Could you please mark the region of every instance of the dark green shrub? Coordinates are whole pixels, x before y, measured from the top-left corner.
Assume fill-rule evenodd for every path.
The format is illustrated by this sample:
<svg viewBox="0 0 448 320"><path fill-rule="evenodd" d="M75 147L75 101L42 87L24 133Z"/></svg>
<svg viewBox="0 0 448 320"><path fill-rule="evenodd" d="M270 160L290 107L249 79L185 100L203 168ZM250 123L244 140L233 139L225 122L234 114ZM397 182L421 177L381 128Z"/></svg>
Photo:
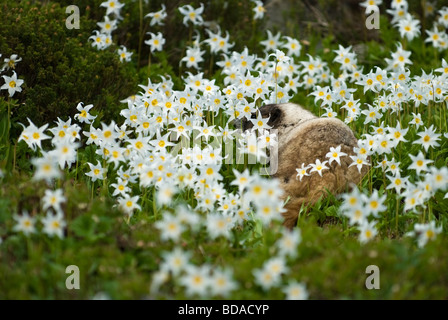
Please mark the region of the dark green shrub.
<svg viewBox="0 0 448 320"><path fill-rule="evenodd" d="M23 59L17 64L16 71L19 77L25 80L22 92L14 96L18 101L18 106L13 109L12 122L16 125L11 136L17 136L21 128L17 123L26 123L27 116L37 125L54 122L58 117L64 119L75 114L77 104L81 101L95 106L94 110L100 114L100 118L106 122L118 116L121 100L137 91L137 80L135 68L131 63L121 63L116 52L117 46L113 45L106 50L100 51L92 47L88 38L97 27L96 20L90 20L87 13L90 8L80 8L80 29L67 29L65 22L69 14L65 13L65 7L55 3L46 4L27 2L14 2L2 0L0 4L0 31L0 52L5 58L14 53ZM7 99L7 92L2 89L1 97Z"/></svg>

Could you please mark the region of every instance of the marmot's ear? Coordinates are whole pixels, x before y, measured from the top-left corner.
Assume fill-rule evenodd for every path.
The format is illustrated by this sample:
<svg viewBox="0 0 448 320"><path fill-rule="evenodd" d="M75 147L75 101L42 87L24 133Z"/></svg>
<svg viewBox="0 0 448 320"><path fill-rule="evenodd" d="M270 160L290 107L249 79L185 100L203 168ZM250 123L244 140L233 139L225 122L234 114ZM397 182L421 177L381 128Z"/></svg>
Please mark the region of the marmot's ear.
<svg viewBox="0 0 448 320"><path fill-rule="evenodd" d="M269 118L268 125L269 125L274 128L278 126L281 122L282 114L282 110L276 105L274 105L269 111Z"/></svg>

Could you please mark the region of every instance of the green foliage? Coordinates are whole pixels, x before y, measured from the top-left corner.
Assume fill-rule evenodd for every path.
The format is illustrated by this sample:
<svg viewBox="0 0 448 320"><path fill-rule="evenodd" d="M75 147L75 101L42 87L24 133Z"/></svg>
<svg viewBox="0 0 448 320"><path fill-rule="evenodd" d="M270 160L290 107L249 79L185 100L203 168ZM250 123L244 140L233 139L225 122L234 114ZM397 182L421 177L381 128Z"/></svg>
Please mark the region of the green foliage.
<svg viewBox="0 0 448 320"><path fill-rule="evenodd" d="M120 212L110 209L110 203L99 198L91 201L85 185L73 185L68 181L64 186L68 200L65 209L68 226L65 239L51 238L41 233L27 237L21 234L11 234L5 237L5 231L12 227L12 215L17 204L4 200L8 194L13 200L16 194L21 193L28 204L36 185L28 186L26 177L22 177L15 186L0 188L0 236L4 237L0 250L0 267L1 299L90 299L100 293L106 293L110 299L173 299L189 298L179 291L172 279L155 294L149 290L153 272L159 269L162 253L172 251L178 245L170 241L162 243L158 229L145 219L139 218L129 225L124 223ZM444 249L448 244L446 238L441 237L427 244L424 249L418 249L411 238L396 240L380 240L361 245L354 235L341 236L340 225L319 227L310 219L302 219L300 223L303 241L297 248L298 257L287 260L290 271L287 281L296 280L307 284L311 299L446 299L448 251ZM233 299L266 299L266 292L254 284L252 270L261 267L264 261L275 255L280 226L276 224L262 231L262 240L253 243L247 242L242 247L239 240L231 245L225 238L207 239L205 231L192 238L187 230L182 237L182 245L193 253L192 262L197 265L209 262L216 267L231 265L236 266L234 277L244 287L233 295ZM75 264L80 268L80 290L67 290L64 283L68 276L65 272L66 266ZM365 283L367 278L366 267L374 264L380 268L380 290L366 290ZM283 293L277 287L269 292L269 299L283 299ZM41 192L33 200L37 206ZM242 232L239 239L243 240L246 236Z"/></svg>
<svg viewBox="0 0 448 320"><path fill-rule="evenodd" d="M66 119L75 115L77 104L82 101L86 104L93 104L100 117L98 119L108 122L116 117L121 107L120 100L124 99L135 92L137 85L136 71L131 64L123 64L119 61L115 45L101 52L92 47L88 39L95 27L96 21L81 13L79 30L66 28L65 21L68 16L65 12L65 8L56 3L41 4L29 1L16 3L8 1L0 1L0 14L2 18L0 22L0 47L4 58L17 53L23 60L16 66L16 71L20 78L25 80L22 92L17 94L18 104L12 111L11 119L13 124L11 137L17 137L22 128L18 123L27 124L27 116L38 126L48 123L53 123L57 118ZM2 90L1 97L7 98L7 92Z"/></svg>
<svg viewBox="0 0 448 320"><path fill-rule="evenodd" d="M77 164L64 171L64 178L51 187L63 189L67 200L63 208L66 225L64 239L52 238L41 232L28 237L14 231L14 215L27 210L32 217L43 218L42 201L47 185L32 181L30 159L36 156L24 143L14 143L28 117L38 126L74 115L77 103L94 104L93 114L100 115L95 122L116 120L120 124L120 101L138 90L137 83L158 82L161 77L170 77L178 89L182 88L186 69L178 63L195 36L207 37L204 27L194 33L191 26L185 27L177 7L188 3L197 8L202 1L124 1L123 19L113 36L115 45L100 52L87 40L104 16L105 8L99 6L102 0L76 2L81 14L80 31L65 28L65 8L74 1L22 1L18 4L0 0L0 46L3 57L16 53L23 59L17 66L17 75L25 80L22 93L9 100L5 91L0 92L0 164L8 174L0 183L0 299L89 299L102 292L112 299L190 299L173 276L156 292L149 291L155 272L160 271L163 254L179 247L187 248L192 254L191 262L195 265L209 264L214 268L232 266L235 279L241 287L231 295L235 299L284 299L284 294L278 286L267 292L255 283L253 271L278 253L277 243L282 227L276 222L266 228L260 220L253 219L234 229L229 240L222 237L211 239L203 225L198 232L184 231L179 242L161 240L161 233L153 224L180 204L195 204L194 190L182 190L168 206L158 206L153 187L140 190L138 183L133 186L132 195L141 195L140 210L128 219L116 208L116 198L111 196L110 183L117 180L111 163L106 180L92 183L84 174L89 170L87 162L97 163L97 148L94 144L78 149ZM348 218L340 214L341 199L331 194L311 206L301 208L298 223L303 240L297 249L297 257L287 257L288 276L282 275L282 286L294 280L306 283L311 299L446 299L448 283L447 264L448 203L442 192L435 193L422 213L403 212L404 202L395 192L386 189L386 173L376 166L360 184L360 189L367 191L378 190L380 195L388 193L385 210L378 220L378 236L369 243L360 244L358 227L348 226ZM325 24L310 18L310 8L290 0L292 10L284 13L285 25L268 26L271 31L286 30L282 33L302 40L304 54L319 55L337 76L340 67L331 62L338 45L355 45L363 71L385 66L385 60L395 49L399 34L382 14L380 30L370 33L363 29L363 15L357 3L351 17L339 25L334 19ZM252 6L250 1L220 0L207 3L204 15L210 28L230 32L235 52L250 47L250 53L263 54L260 42L266 38L264 22L251 20ZM405 46L412 51L412 74L431 70L440 65L439 53L416 39ZM422 248L418 248L414 238L404 236L416 222L430 220L442 226L445 232ZM417 153L422 147L415 144L417 129L411 128L404 143L393 153L406 169L412 161L405 155ZM440 132L448 130L444 104L433 104L422 111L422 118L431 120ZM205 53L203 66L204 76L221 84L224 77L214 64L220 57ZM73 263L81 269L81 290L67 290L65 268ZM143 42L148 38L147 33L161 31L167 41L163 51L152 54ZM375 264L381 269L381 290L366 290L366 268ZM166 2L168 15L164 26L150 27L145 14L159 9ZM413 106L406 104L402 114L387 114L387 125L394 126L398 121L408 128ZM306 106L316 114L323 112L306 90L298 92L291 100ZM238 187L230 185L234 178L233 169L244 170L246 165L223 165L221 172L226 190L233 191ZM445 139L439 149L430 152L437 168L447 165L448 147ZM316 7L327 20L336 15L332 10L340 1L317 1ZM124 45L134 53L132 62L120 63L116 53L117 45ZM207 120L223 127L227 121L221 112L215 117L208 115ZM359 121L352 126L358 137L367 130ZM372 103L376 96L370 92L361 97L363 103ZM414 184L417 179L410 169L402 171ZM262 170L262 164L248 166L251 172ZM411 1L411 8L418 11L420 1ZM382 160L375 156L374 164Z"/></svg>

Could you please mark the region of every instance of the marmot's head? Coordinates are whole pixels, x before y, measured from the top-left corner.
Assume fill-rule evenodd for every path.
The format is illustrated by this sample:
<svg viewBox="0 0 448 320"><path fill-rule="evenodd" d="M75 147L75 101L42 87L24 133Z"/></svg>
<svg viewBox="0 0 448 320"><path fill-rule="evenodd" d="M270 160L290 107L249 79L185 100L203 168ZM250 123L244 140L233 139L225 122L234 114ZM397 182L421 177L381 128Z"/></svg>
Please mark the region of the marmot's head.
<svg viewBox="0 0 448 320"><path fill-rule="evenodd" d="M269 118L268 125L274 129L280 129L285 127L296 126L302 121L311 119L316 118L312 113L306 110L298 104L290 103L285 103L281 104L273 104L265 105L261 107L255 112L251 114L251 119L256 119L259 113L261 113L262 118ZM236 119L233 123L235 127L244 131L254 127L251 121L245 118L242 119Z"/></svg>

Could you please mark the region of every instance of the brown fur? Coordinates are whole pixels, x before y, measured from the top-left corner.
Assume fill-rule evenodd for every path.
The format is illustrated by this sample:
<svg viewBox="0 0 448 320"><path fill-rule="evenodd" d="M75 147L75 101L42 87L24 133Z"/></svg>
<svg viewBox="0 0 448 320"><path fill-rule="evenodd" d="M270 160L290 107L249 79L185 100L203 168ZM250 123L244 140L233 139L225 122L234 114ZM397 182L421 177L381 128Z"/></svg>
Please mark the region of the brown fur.
<svg viewBox="0 0 448 320"><path fill-rule="evenodd" d="M284 201L289 197L289 201L285 206L284 225L291 229L296 225L299 212L302 206L312 205L318 201L320 197L327 195L327 190L335 195L346 191L352 183L357 185L369 169L364 165L360 173L356 166L348 166L353 162L349 155L355 155L353 148L357 146L357 141L351 129L344 123L338 119L318 118L298 105L292 104L282 104L278 105L267 105L259 108L263 117L270 117L268 124L278 131L278 170L273 176L279 179L284 192ZM301 182L297 177L296 169L301 167L303 162L306 166L313 163L318 159L322 162L328 160L325 155L330 151L330 147L337 147L341 144L341 151L348 154L340 158L341 165L333 161L330 168L322 171L322 178L316 171L307 176L303 177ZM245 130L251 127L251 122L243 121L243 129Z"/></svg>

